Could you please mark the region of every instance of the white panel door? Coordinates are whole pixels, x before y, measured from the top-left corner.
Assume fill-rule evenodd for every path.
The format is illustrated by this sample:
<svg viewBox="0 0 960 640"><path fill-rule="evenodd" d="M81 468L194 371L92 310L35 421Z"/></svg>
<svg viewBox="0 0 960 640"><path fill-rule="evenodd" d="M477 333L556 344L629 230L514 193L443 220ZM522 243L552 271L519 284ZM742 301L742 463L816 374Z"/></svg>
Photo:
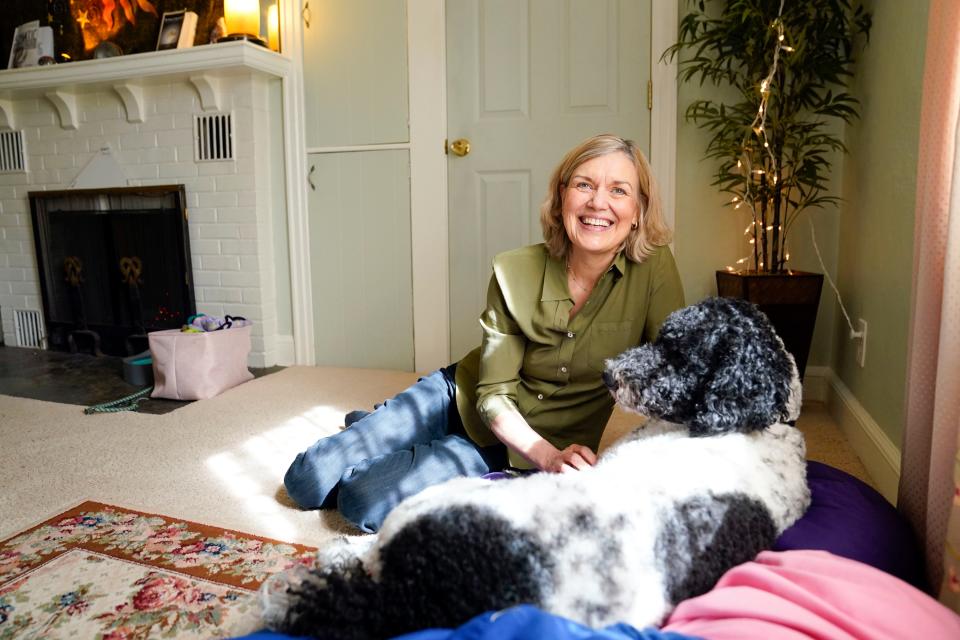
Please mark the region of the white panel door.
<svg viewBox="0 0 960 640"><path fill-rule="evenodd" d="M311 0L309 26L303 30L303 58L306 150L310 189L307 196L314 351L317 365L410 370L414 369L414 350L409 131L406 0Z"/></svg>
<svg viewBox="0 0 960 640"><path fill-rule="evenodd" d="M635 140L645 151L649 150L650 118L647 103L647 85L651 71L650 40L651 0L446 0L448 139L469 139L471 152L463 157L448 155L451 360L456 360L480 343L478 318L483 309L493 255L502 251L543 240L539 224L539 205L545 196L550 173L565 152L587 137L599 133L612 133Z"/></svg>
<svg viewBox="0 0 960 640"><path fill-rule="evenodd" d="M304 31L303 54L304 89L307 148L408 142L408 80L405 0L310 0L310 27Z"/></svg>
<svg viewBox="0 0 960 640"><path fill-rule="evenodd" d="M328 366L394 369L412 371L414 367L410 222L409 154L407 150L377 150L357 152L310 154L309 159L312 189L308 194L313 312L314 319L316 364Z"/></svg>

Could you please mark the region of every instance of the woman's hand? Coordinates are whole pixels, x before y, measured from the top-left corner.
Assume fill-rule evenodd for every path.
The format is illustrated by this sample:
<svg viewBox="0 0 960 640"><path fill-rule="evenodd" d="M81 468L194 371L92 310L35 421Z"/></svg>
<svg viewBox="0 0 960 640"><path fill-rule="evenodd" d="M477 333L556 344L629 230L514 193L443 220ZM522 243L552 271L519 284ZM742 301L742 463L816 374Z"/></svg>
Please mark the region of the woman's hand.
<svg viewBox="0 0 960 640"><path fill-rule="evenodd" d="M504 444L516 451L540 470L557 473L568 472L586 469L596 463L596 455L589 447L577 444L570 445L563 450L559 450L532 429L518 411L507 411L496 417L490 425L493 432Z"/></svg>
<svg viewBox="0 0 960 640"><path fill-rule="evenodd" d="M577 444L572 444L561 450L555 450L555 454L549 457L540 468L544 471L559 473L563 473L587 469L595 464L597 459L596 454L588 447Z"/></svg>

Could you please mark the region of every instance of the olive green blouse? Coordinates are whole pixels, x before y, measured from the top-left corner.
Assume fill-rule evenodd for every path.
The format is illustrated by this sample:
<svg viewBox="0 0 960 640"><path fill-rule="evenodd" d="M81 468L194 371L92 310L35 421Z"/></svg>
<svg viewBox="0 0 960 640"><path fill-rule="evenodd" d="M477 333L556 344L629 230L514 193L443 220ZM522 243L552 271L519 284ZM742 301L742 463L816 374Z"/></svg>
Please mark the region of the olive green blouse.
<svg viewBox="0 0 960 640"><path fill-rule="evenodd" d="M494 260L486 309L479 319L483 330L483 344L459 361L456 373L457 405L467 433L481 447L499 442L488 426L504 411L518 410L532 429L560 450L573 443L584 445L596 451L605 426L612 412L613 401L601 378L605 360L641 343L654 340L665 317L684 304L682 286L670 248L662 246L641 263L628 260L622 251L596 285L583 307L572 319L569 315L574 303L568 288L564 261L551 257L543 243L499 254ZM532 465L511 449L510 464L524 469Z"/></svg>

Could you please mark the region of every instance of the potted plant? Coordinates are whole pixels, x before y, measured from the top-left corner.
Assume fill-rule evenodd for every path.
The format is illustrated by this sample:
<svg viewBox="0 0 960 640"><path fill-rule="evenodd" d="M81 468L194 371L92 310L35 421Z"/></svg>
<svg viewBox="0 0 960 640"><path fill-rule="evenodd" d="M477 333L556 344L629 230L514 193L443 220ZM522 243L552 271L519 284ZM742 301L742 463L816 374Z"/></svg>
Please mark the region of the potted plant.
<svg viewBox="0 0 960 640"><path fill-rule="evenodd" d="M807 209L837 203L839 198L827 192L832 154L847 150L833 125L838 119L848 124L859 117L859 103L846 89L860 40L866 41L871 25L871 13L845 0L806 0L797 3L780 0L698 0L680 22L679 39L663 56L678 58L680 80L697 80L732 92L733 100L696 99L686 107L685 118L711 133L705 156L717 162L713 185L731 196L729 206L746 209L752 220L747 230L752 255L739 261L745 268L717 271L718 294L748 298L763 308L793 354L802 376L809 350L823 276L790 270L787 240L797 218Z"/></svg>

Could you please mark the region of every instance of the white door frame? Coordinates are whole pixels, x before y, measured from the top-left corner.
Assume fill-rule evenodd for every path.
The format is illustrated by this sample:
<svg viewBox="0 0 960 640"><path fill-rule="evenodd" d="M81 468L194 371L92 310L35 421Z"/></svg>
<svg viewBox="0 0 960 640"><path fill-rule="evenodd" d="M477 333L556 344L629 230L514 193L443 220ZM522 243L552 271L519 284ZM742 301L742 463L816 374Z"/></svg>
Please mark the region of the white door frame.
<svg viewBox="0 0 960 640"><path fill-rule="evenodd" d="M446 141L446 108L445 0L407 0L408 38L410 154L414 351L415 370L431 371L449 364L449 330L448 203Z"/></svg>
<svg viewBox="0 0 960 640"><path fill-rule="evenodd" d="M308 183L303 78L303 0L282 2L281 26L283 55L291 60L293 71L282 78L282 94L284 113L284 127L285 194L286 198L293 341L293 363L301 365L315 364L314 330L311 281L309 219L307 200Z"/></svg>
<svg viewBox="0 0 960 640"><path fill-rule="evenodd" d="M445 0L407 0L411 185L411 228L415 370L429 371L449 364L449 295L446 133ZM306 151L304 137L301 25L300 7L291 2L286 14L290 31L284 33L285 55L290 55L294 63L293 81L284 86L286 125L287 194L293 322L296 364L314 365L312 295L310 287L308 215L306 204ZM651 167L659 183L667 222L673 227L675 198L677 107L676 64L660 62L660 55L675 39L678 22L678 0L652 0L651 61L655 64L652 75L654 89L651 114Z"/></svg>

